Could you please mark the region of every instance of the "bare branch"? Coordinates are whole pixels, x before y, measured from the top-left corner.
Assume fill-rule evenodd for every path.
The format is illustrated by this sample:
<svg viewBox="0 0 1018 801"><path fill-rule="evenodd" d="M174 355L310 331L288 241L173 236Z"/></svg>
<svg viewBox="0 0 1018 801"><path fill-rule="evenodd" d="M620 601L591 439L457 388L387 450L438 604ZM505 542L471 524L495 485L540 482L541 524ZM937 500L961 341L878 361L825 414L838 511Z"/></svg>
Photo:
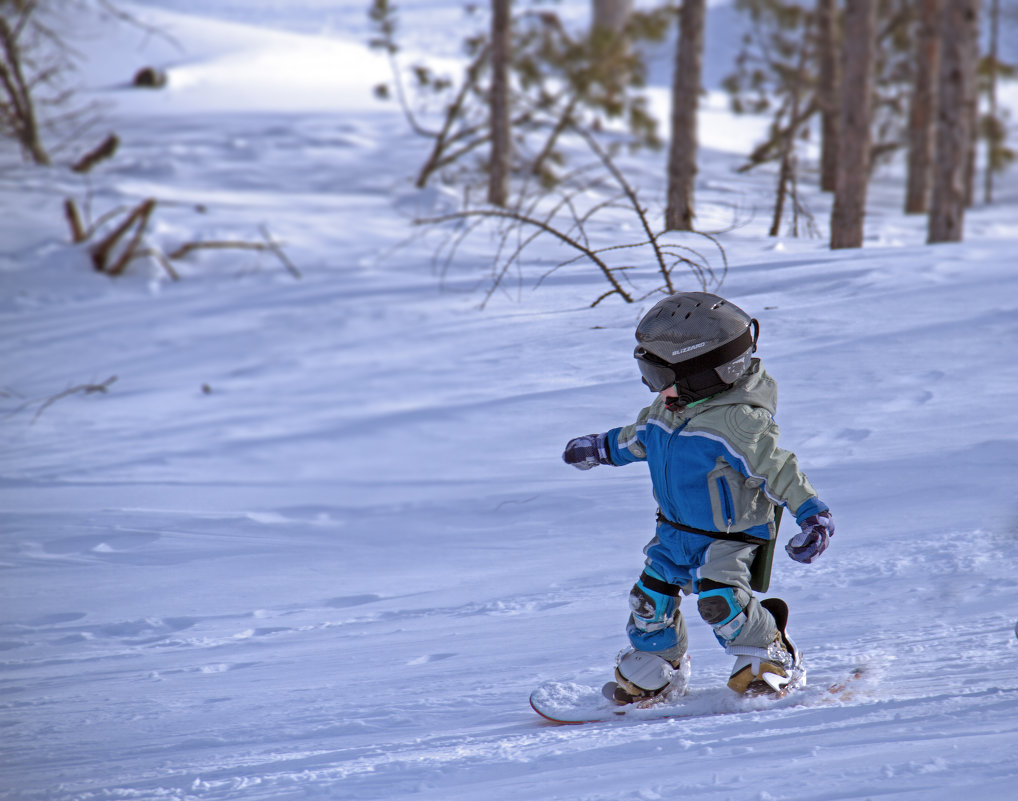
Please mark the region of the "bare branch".
<svg viewBox="0 0 1018 801"><path fill-rule="evenodd" d="M71 229L71 234L72 242L76 244L83 242L87 237L83 227L77 205L73 199L67 198L64 203L65 216Z"/></svg>
<svg viewBox="0 0 1018 801"><path fill-rule="evenodd" d="M181 259L195 251L202 250L213 250L236 249L272 253L281 261L289 272L296 278L303 277L299 271L285 255L278 244L269 238L268 231L262 230L267 242L251 242L235 240L217 240L193 241L185 242L166 255L172 260Z"/></svg>
<svg viewBox="0 0 1018 801"><path fill-rule="evenodd" d="M443 159L443 154L447 147L451 131L470 93L476 86L479 75L489 56L489 46L485 46L479 52L472 63L468 66L464 80L455 98L448 108L445 117L442 128L436 137L432 152L419 173L416 183L417 188L423 188L431 174L444 163L448 163L449 159Z"/></svg>
<svg viewBox="0 0 1018 801"><path fill-rule="evenodd" d="M660 271L669 294L674 293L674 289L669 270L665 263L657 241L657 237L651 229L644 209L640 204L636 193L630 185L607 152L602 148L590 131L574 126L574 130L581 136L593 152L599 157L606 168L622 189L639 219L656 256Z"/></svg>
<svg viewBox="0 0 1018 801"><path fill-rule="evenodd" d="M25 58L18 40L34 9L35 3L28 3L21 11L22 15L16 22L15 27L11 27L5 16L0 16L0 81L8 100L10 113L3 123L13 131L25 154L29 155L36 164L43 166L51 162L42 145L31 95L31 82L26 78L23 67Z"/></svg>
<svg viewBox="0 0 1018 801"><path fill-rule="evenodd" d="M100 241L90 249L90 253L94 268L100 272L107 272L112 275L119 275L130 260L132 252L137 245L155 205L156 201L150 198L141 203L125 216L124 220ZM118 260L110 268L109 261L113 249L132 227L136 227L136 232Z"/></svg>
<svg viewBox="0 0 1018 801"><path fill-rule="evenodd" d="M33 418L32 423L33 425L45 410L58 401L69 396L77 393L90 394L100 393L104 394L108 392L109 387L118 380L118 376L114 375L105 381L99 384L83 384L70 388L47 399L39 408Z"/></svg>
<svg viewBox="0 0 1018 801"><path fill-rule="evenodd" d="M114 134L110 134L97 146L80 158L71 168L75 173L84 173L88 172L99 162L105 159L112 158L116 151L119 145L119 138Z"/></svg>
<svg viewBox="0 0 1018 801"><path fill-rule="evenodd" d="M507 209L480 209L478 210L467 210L434 218L418 220L418 224L438 224L473 217L483 217L515 220L520 223L537 227L571 247L581 252L591 261L596 264L615 291L628 302L632 302L632 298L621 286L613 274L612 270L594 251L545 222Z"/></svg>
<svg viewBox="0 0 1018 801"><path fill-rule="evenodd" d="M145 248L134 253L132 260L146 257L150 257L154 259L160 264L170 277L174 281L180 280L180 276L166 257L161 251L156 248Z"/></svg>

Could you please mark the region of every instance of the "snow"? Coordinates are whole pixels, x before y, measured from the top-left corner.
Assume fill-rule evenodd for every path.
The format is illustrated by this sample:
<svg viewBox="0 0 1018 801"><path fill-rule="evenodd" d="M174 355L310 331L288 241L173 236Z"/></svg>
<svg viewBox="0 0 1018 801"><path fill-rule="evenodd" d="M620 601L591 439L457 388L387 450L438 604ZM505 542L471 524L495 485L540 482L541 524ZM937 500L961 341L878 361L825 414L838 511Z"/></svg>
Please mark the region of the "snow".
<svg viewBox="0 0 1018 801"><path fill-rule="evenodd" d="M701 215L722 225L736 207L746 224L721 236L730 266L720 291L761 319L761 358L779 382L781 435L837 515L833 547L811 567L776 558L771 592L787 599L814 688L837 681L862 664L868 677L851 696L699 718L552 726L528 708L528 693L546 680L595 685L609 677L655 511L643 467L577 472L559 460L566 439L630 422L649 397L631 362L633 325L652 302L588 304L606 289L597 273L579 263L537 282L559 255L544 245L484 308L492 245L482 237L464 244L443 278L432 263L432 240L408 239L410 217L450 202L441 190L414 191L411 178L427 152L394 107L370 98L383 67L365 45L363 2L155 0L126 7L172 40L119 23L67 19L81 37L85 81L122 149L89 177L24 166L8 144L0 153L0 709L0 799L554 799L618 801L664 799L1013 799L1018 772L1017 413L1018 171L999 179L996 203L969 211L964 244L926 246L924 220L901 215L902 187L891 172L875 178L864 249L832 252L825 247L830 198L808 191L821 238L767 238L772 173L733 173L758 124L728 117L715 98L704 116ZM92 215L157 197L151 239L167 250L194 237L258 240L267 229L302 273L298 280L270 253L211 251L192 254L173 283L156 263L137 263L117 281L91 271L86 251L68 244L61 202L74 196ZM413 47L450 58L462 29L456 4L418 0L403 4ZM694 691L711 694L731 666L695 613L689 614ZM642 153L625 164L647 198L661 197L661 154ZM168 89L128 91L129 76L146 63L169 69Z"/></svg>

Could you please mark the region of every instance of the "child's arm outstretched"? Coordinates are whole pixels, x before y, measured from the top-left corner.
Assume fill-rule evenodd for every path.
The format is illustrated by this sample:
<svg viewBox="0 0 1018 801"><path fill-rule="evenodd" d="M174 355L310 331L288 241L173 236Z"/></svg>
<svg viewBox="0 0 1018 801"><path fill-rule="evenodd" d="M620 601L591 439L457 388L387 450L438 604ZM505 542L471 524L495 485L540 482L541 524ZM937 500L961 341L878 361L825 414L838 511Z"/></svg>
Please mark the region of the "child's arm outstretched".
<svg viewBox="0 0 1018 801"><path fill-rule="evenodd" d="M651 406L641 410L636 423L620 428L615 428L603 433L586 435L572 439L567 443L563 455L563 460L580 470L587 470L598 465L606 465L619 466L646 459L646 452L640 438L640 432L644 428Z"/></svg>

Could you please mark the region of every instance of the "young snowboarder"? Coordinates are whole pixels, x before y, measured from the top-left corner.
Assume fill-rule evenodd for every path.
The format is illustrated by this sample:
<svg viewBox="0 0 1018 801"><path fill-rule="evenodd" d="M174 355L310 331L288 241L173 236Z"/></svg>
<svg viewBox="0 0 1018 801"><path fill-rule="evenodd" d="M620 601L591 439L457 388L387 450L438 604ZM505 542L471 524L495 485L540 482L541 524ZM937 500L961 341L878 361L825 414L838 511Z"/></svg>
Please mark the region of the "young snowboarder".
<svg viewBox="0 0 1018 801"><path fill-rule="evenodd" d="M787 606L777 598L759 602L752 591L767 588L776 531L775 512L787 507L801 529L785 546L792 559L809 564L826 549L834 532L833 517L797 464L796 455L778 447L779 430L774 420L778 388L754 354L760 325L738 307L713 294L686 291L658 302L637 325L635 356L645 384L659 396L630 425L573 439L567 444L562 458L579 469L647 461L658 511L657 533L645 549L645 569L631 592L627 633L632 648L619 656L613 698L621 705L683 690L688 680L687 636L679 595L697 594L697 612L711 626L719 642L736 659L728 685L739 694L777 693L801 672L801 657L786 632Z"/></svg>

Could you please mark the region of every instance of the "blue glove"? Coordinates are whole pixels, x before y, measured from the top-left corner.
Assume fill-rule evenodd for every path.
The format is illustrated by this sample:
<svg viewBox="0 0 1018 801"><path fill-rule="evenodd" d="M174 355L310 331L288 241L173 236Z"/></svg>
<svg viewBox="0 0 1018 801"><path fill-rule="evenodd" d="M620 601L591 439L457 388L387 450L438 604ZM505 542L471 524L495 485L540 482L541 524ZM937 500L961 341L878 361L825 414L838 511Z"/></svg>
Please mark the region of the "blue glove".
<svg viewBox="0 0 1018 801"><path fill-rule="evenodd" d="M568 442L563 453L563 461L581 470L587 470L600 464L613 464L608 456L605 434L594 434L574 438Z"/></svg>
<svg viewBox="0 0 1018 801"><path fill-rule="evenodd" d="M833 517L828 510L804 519L801 524L801 532L790 539L785 548L790 557L796 561L806 564L811 563L828 548L830 537L834 535L835 527Z"/></svg>

